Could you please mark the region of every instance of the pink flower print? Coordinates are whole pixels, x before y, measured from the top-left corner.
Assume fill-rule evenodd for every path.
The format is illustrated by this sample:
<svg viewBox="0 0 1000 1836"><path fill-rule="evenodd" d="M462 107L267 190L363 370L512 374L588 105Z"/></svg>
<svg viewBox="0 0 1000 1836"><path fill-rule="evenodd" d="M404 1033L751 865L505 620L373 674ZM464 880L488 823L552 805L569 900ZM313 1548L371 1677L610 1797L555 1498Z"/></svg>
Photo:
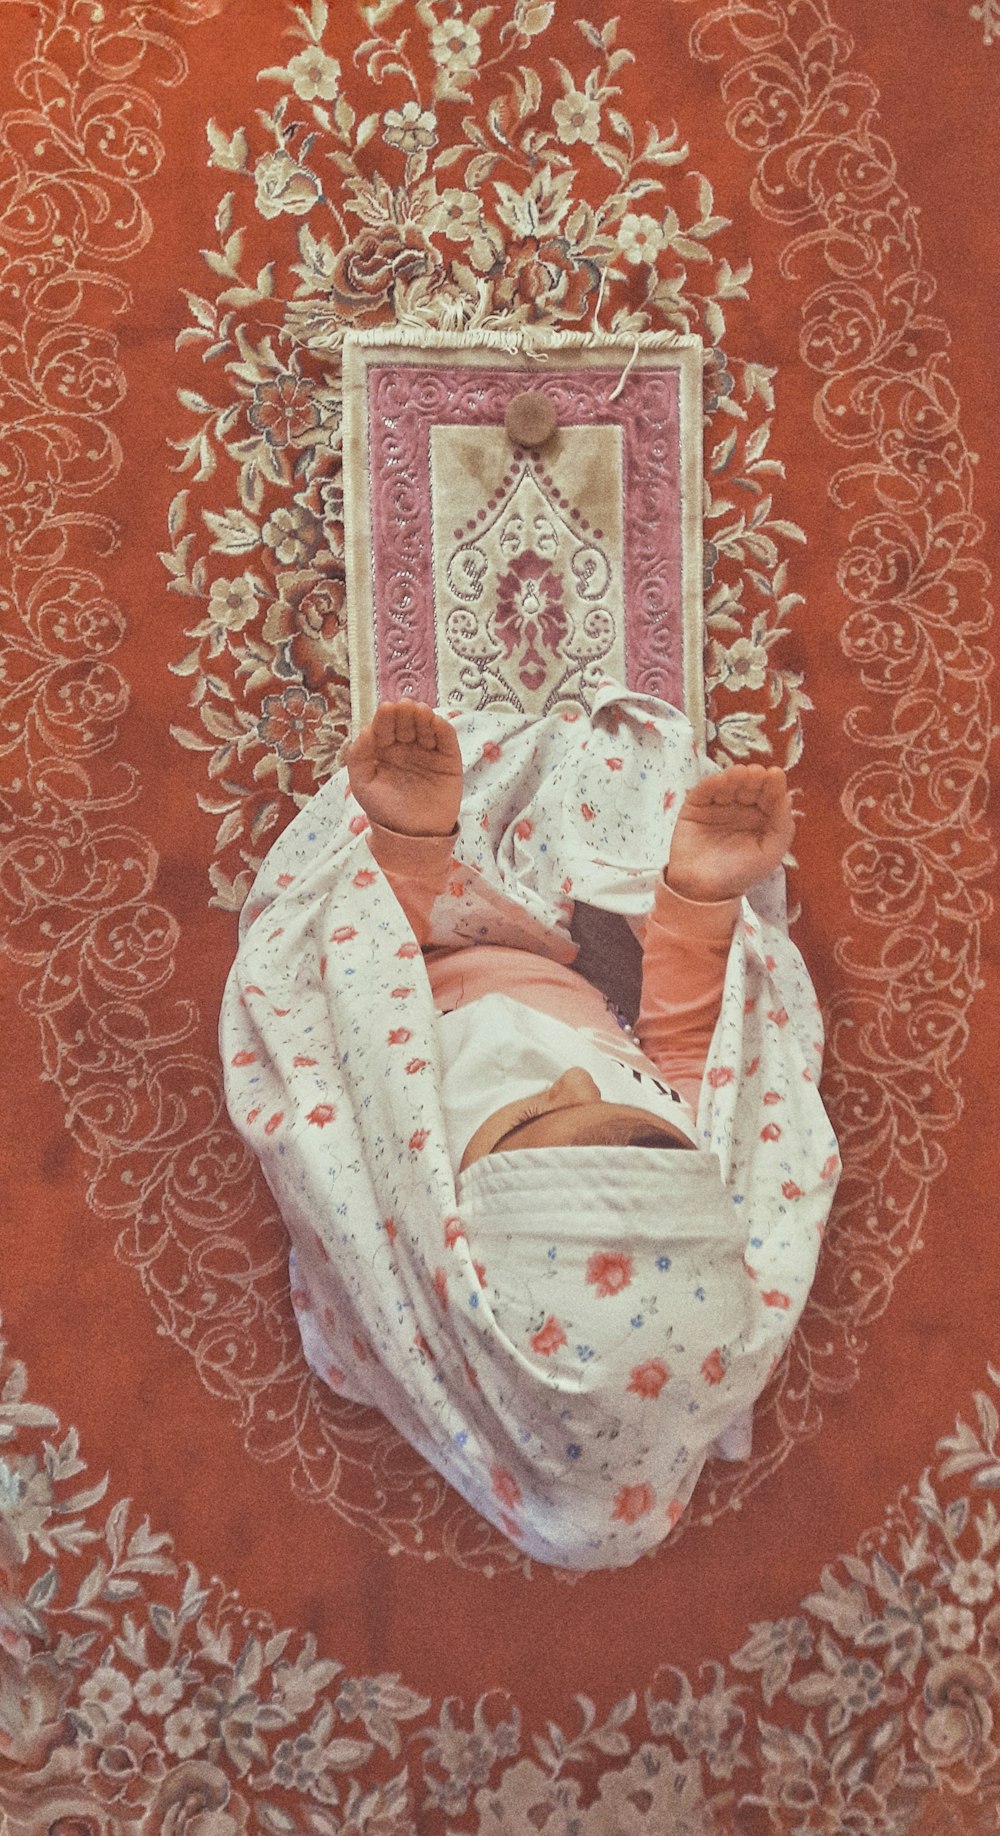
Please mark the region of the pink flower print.
<svg viewBox="0 0 1000 1836"><path fill-rule="evenodd" d="M781 1137L782 1131L779 1125L773 1122L766 1125L760 1132L760 1139L763 1141L776 1141Z"/></svg>
<svg viewBox="0 0 1000 1836"><path fill-rule="evenodd" d="M750 997L745 1000L743 1010L745 1015L752 1013L756 1008L756 997Z"/></svg>
<svg viewBox="0 0 1000 1836"><path fill-rule="evenodd" d="M387 1238L390 1243L394 1243L397 1236L397 1228L393 1217L389 1216L383 1220L383 1227Z"/></svg>
<svg viewBox="0 0 1000 1836"><path fill-rule="evenodd" d="M281 1008L272 1005L272 1012L278 1017L286 1017L291 1010L288 1008Z"/></svg>
<svg viewBox="0 0 1000 1836"><path fill-rule="evenodd" d="M247 1050L242 1050L234 1054L231 1060L231 1065L239 1067L246 1066L258 1061L258 1055L254 1052Z"/></svg>
<svg viewBox="0 0 1000 1836"><path fill-rule="evenodd" d="M533 1335L530 1341L533 1350L542 1355L548 1357L567 1342L567 1335L554 1315L550 1315L539 1330Z"/></svg>
<svg viewBox="0 0 1000 1836"><path fill-rule="evenodd" d="M490 821L488 813L484 812L480 820L480 826L483 831L488 831L490 825Z"/></svg>
<svg viewBox="0 0 1000 1836"><path fill-rule="evenodd" d="M467 1379L472 1387L478 1389L479 1385L478 1378L474 1368L468 1359L463 1359L463 1366Z"/></svg>
<svg viewBox="0 0 1000 1836"><path fill-rule="evenodd" d="M247 1114L246 1119L247 1126L252 1124L257 1118L261 1112L260 1106L252 1108Z"/></svg>
<svg viewBox="0 0 1000 1836"><path fill-rule="evenodd" d="M331 1363L325 1368L324 1379L331 1388L338 1389L345 1381L345 1374L341 1368Z"/></svg>
<svg viewBox="0 0 1000 1836"><path fill-rule="evenodd" d="M352 1347L358 1360L361 1362L367 1361L368 1355L368 1348L364 1340L356 1334L352 1338Z"/></svg>
<svg viewBox="0 0 1000 1836"><path fill-rule="evenodd" d="M414 1074L425 1068L428 1061L418 1058L416 1058L409 1061L405 1067L407 1074Z"/></svg>
<svg viewBox="0 0 1000 1836"><path fill-rule="evenodd" d="M782 1192L786 1199L793 1200L800 1198L803 1194L802 1189L793 1181L790 1180L782 1183Z"/></svg>
<svg viewBox="0 0 1000 1836"><path fill-rule="evenodd" d="M679 1500L673 1499L667 1509L667 1518L668 1524L671 1529L676 1526L684 1511L684 1507Z"/></svg>
<svg viewBox="0 0 1000 1836"><path fill-rule="evenodd" d="M349 824L350 833L355 836L362 834L369 826L369 820L368 816L362 813L352 818Z"/></svg>
<svg viewBox="0 0 1000 1836"><path fill-rule="evenodd" d="M518 1541L522 1535L522 1530L520 1525L506 1513L501 1512L500 1517L500 1523L506 1534L511 1540Z"/></svg>
<svg viewBox="0 0 1000 1836"><path fill-rule="evenodd" d="M655 1503L655 1490L648 1482L634 1485L622 1485L616 1496L612 1512L612 1517L631 1525L651 1510Z"/></svg>
<svg viewBox="0 0 1000 1836"><path fill-rule="evenodd" d="M744 1268L747 1275L750 1279L756 1282L758 1279L758 1273L747 1261L745 1255L742 1259Z"/></svg>
<svg viewBox="0 0 1000 1836"><path fill-rule="evenodd" d="M502 1466L494 1465L490 1470L490 1476L493 1492L500 1502L509 1509L515 1509L520 1505L522 1498L521 1489L512 1474Z"/></svg>
<svg viewBox="0 0 1000 1836"><path fill-rule="evenodd" d="M397 999L402 999L411 995L414 991L413 986L405 986L392 989L391 994L392 998Z"/></svg>
<svg viewBox="0 0 1000 1836"><path fill-rule="evenodd" d="M268 935L267 941L270 942L284 934L284 926L277 928L270 933Z"/></svg>
<svg viewBox="0 0 1000 1836"><path fill-rule="evenodd" d="M396 955L400 958L407 959L411 959L420 953L419 946L415 942L411 941L403 944L397 950Z"/></svg>
<svg viewBox="0 0 1000 1836"><path fill-rule="evenodd" d="M765 958L765 965L767 970L773 973L776 967L776 959L771 955L767 955Z"/></svg>
<svg viewBox="0 0 1000 1836"><path fill-rule="evenodd" d="M485 1267L481 1262L474 1261L473 1266L480 1288L485 1288L487 1285L487 1279Z"/></svg>
<svg viewBox="0 0 1000 1836"><path fill-rule="evenodd" d="M582 803L580 806L581 813L585 821L591 821L595 819L595 813L591 807L586 803Z"/></svg>
<svg viewBox="0 0 1000 1836"><path fill-rule="evenodd" d="M466 1235L460 1217L452 1216L444 1219L444 1238L446 1247L453 1248L459 1239L465 1239Z"/></svg>
<svg viewBox="0 0 1000 1836"><path fill-rule="evenodd" d="M654 1358L634 1367L631 1371L627 1389L641 1397L656 1399L669 1379L670 1370L662 1359Z"/></svg>
<svg viewBox="0 0 1000 1836"><path fill-rule="evenodd" d="M616 757L607 757L605 762L610 771L619 771L623 769L623 759Z"/></svg>
<svg viewBox="0 0 1000 1836"><path fill-rule="evenodd" d="M834 1153L829 1156L822 1168L820 1176L823 1180L827 1180L832 1179L842 1164L838 1153Z"/></svg>
<svg viewBox="0 0 1000 1836"><path fill-rule="evenodd" d="M492 741L488 741L483 745L481 754L482 758L492 763L498 761L502 755L502 749L500 745Z"/></svg>
<svg viewBox="0 0 1000 1836"><path fill-rule="evenodd" d="M454 898L462 898L464 889L460 880L453 880L448 883L448 894Z"/></svg>
<svg viewBox="0 0 1000 1836"><path fill-rule="evenodd" d="M775 1104L780 1103L783 1099L779 1092L773 1090L769 1090L763 1094L763 1101L765 1105L773 1106Z"/></svg>
<svg viewBox="0 0 1000 1836"><path fill-rule="evenodd" d="M447 1278L446 1272L441 1266L435 1270L434 1279L434 1287L440 1306L444 1309L448 1309Z"/></svg>
<svg viewBox="0 0 1000 1836"><path fill-rule="evenodd" d="M562 713L561 717L564 722L571 724L577 721L579 714L579 710L567 710Z"/></svg>
<svg viewBox="0 0 1000 1836"><path fill-rule="evenodd" d="M767 1018L772 1021L780 1028L784 1027L787 1024L789 1016L783 1006L777 1010L769 1010Z"/></svg>
<svg viewBox="0 0 1000 1836"><path fill-rule="evenodd" d="M329 941L340 944L354 939L357 935L357 931L355 927L351 926L340 926L331 935Z"/></svg>
<svg viewBox="0 0 1000 1836"><path fill-rule="evenodd" d="M358 871L353 878L353 884L356 888L363 889L371 885L377 877L375 871L370 869L365 868Z"/></svg>
<svg viewBox="0 0 1000 1836"><path fill-rule="evenodd" d="M415 1151L421 1151L429 1137L429 1131L425 1129L417 1129L411 1137L408 1144L409 1148Z"/></svg>
<svg viewBox="0 0 1000 1836"><path fill-rule="evenodd" d="M707 1075L709 1084L712 1088L719 1088L732 1082L735 1078L735 1069L730 1066L712 1067Z"/></svg>
<svg viewBox="0 0 1000 1836"><path fill-rule="evenodd" d="M293 1059L293 1067L310 1067L315 1066L318 1062L315 1058L300 1054L296 1054Z"/></svg>
<svg viewBox="0 0 1000 1836"><path fill-rule="evenodd" d="M760 1059L757 1055L745 1068L745 1076L749 1078L755 1075L760 1065Z"/></svg>
<svg viewBox="0 0 1000 1836"><path fill-rule="evenodd" d="M599 1297L615 1296L631 1283L633 1271L633 1259L627 1252L594 1252L587 1261L585 1277L588 1284L595 1286Z"/></svg>
<svg viewBox="0 0 1000 1836"><path fill-rule="evenodd" d="M286 872L277 876L277 885L282 888L286 888L292 884L296 876Z"/></svg>
<svg viewBox="0 0 1000 1836"><path fill-rule="evenodd" d="M264 1132L267 1136L273 1134L280 1125L284 1118L284 1112L281 1111L273 1113L264 1126Z"/></svg>
<svg viewBox="0 0 1000 1836"><path fill-rule="evenodd" d="M418 1330L414 1337L413 1343L420 1353L431 1361L436 1362L435 1354L422 1332Z"/></svg>
<svg viewBox="0 0 1000 1836"><path fill-rule="evenodd" d="M322 1127L333 1121L337 1113L334 1105L327 1103L321 1103L314 1106L307 1116L307 1123Z"/></svg>
<svg viewBox="0 0 1000 1836"><path fill-rule="evenodd" d="M320 961L320 978L322 981L325 977L327 962L326 955L322 955Z"/></svg>
<svg viewBox="0 0 1000 1836"><path fill-rule="evenodd" d="M390 1030L388 1035L387 1042L391 1044L401 1044L406 1043L411 1039L412 1035L411 1031L404 1027Z"/></svg>
<svg viewBox="0 0 1000 1836"><path fill-rule="evenodd" d="M333 1309L328 1305L324 1306L322 1315L324 1323L331 1332L336 1332L336 1319Z"/></svg>
<svg viewBox="0 0 1000 1836"><path fill-rule="evenodd" d="M247 985L245 992L247 994L253 994L261 996L264 996L265 992L262 988L256 985Z"/></svg>
<svg viewBox="0 0 1000 1836"><path fill-rule="evenodd" d="M715 1348L704 1360L701 1367L701 1372L708 1384L714 1385L722 1381L725 1375L725 1367L720 1348Z"/></svg>
<svg viewBox="0 0 1000 1836"><path fill-rule="evenodd" d="M524 841L529 840L534 832L534 824L528 819L522 819L516 824L514 833L517 839Z"/></svg>
<svg viewBox="0 0 1000 1836"><path fill-rule="evenodd" d="M761 1299L766 1306L784 1310L789 1310L792 1304L790 1296L781 1291L775 1290L770 1290L762 1293Z"/></svg>
<svg viewBox="0 0 1000 1836"><path fill-rule="evenodd" d="M567 876L561 884L561 890L564 894L568 894L572 893L573 883L572 877Z"/></svg>
<svg viewBox="0 0 1000 1836"><path fill-rule="evenodd" d="M662 808L664 812L669 811L677 799L673 791L668 791L664 794Z"/></svg>

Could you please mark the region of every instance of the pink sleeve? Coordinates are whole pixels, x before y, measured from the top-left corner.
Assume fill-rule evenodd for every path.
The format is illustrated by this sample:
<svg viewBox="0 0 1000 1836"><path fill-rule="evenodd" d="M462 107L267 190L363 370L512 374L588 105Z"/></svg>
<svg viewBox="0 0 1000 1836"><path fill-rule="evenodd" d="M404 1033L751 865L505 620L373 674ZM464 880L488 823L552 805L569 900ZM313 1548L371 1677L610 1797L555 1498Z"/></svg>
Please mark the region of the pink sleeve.
<svg viewBox="0 0 1000 1836"><path fill-rule="evenodd" d="M704 1068L720 1009L732 934L741 910L740 898L714 902L694 902L677 893L660 877L643 939L643 971L641 1001L635 1029L641 1048L696 1110Z"/></svg>
<svg viewBox="0 0 1000 1836"><path fill-rule="evenodd" d="M404 836L372 821L366 839L372 856L385 873L395 897L402 908L422 948L427 943L431 908L443 890L459 827L457 822L450 836Z"/></svg>

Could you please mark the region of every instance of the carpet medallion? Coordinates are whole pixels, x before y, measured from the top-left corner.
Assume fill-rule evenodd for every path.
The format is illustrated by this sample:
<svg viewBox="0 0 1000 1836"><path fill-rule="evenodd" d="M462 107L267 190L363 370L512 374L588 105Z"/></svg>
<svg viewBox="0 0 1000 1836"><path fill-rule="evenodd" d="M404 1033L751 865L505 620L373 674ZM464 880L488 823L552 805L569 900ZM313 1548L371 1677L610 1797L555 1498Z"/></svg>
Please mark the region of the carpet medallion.
<svg viewBox="0 0 1000 1836"><path fill-rule="evenodd" d="M908 30L852 0L595 0L567 11L546 0L378 0L373 6L169 0L158 8L4 0L0 165L3 876L8 1178L0 1291L0 1826L18 1835L468 1835L657 1836L664 1831L987 1832L1000 1816L1000 1548L991 1022L998 1004L987 796L991 714L990 542L1000 491L993 469L989 277L997 271L994 9L918 3ZM815 1289L791 1348L757 1408L751 1459L710 1465L669 1542L633 1570L580 1577L531 1567L375 1416L326 1392L305 1368L290 1305L281 1219L226 1116L214 1029L240 907L260 861L383 691L483 706L490 697L578 697L611 656L638 672L655 663L700 710L711 756L785 765L800 816L789 908L827 1029L824 1096L846 1163ZM499 436L503 414L426 412L404 478L430 453L418 510L442 588L380 626L380 576L358 597L357 419L345 418L345 343L426 351L451 339L517 356L567 332L592 351L616 340L617 414L603 413L597 468L640 483L660 527L680 523L681 470L644 487L626 452L642 413L643 343L659 333L698 356L703 417L697 590L670 576L671 642L644 659L648 619L622 584L639 525L596 522L585 383L548 471ZM394 424L370 393L364 432L373 494L394 462ZM448 517L433 504L479 466L483 490ZM371 525L390 559L396 508Z"/></svg>

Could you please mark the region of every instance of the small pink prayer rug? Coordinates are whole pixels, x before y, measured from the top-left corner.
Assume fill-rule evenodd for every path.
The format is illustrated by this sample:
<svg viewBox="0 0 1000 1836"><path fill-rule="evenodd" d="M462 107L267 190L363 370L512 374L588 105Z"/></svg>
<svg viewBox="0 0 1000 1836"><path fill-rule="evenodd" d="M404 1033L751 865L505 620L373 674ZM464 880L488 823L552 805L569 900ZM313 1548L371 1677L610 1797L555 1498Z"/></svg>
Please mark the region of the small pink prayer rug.
<svg viewBox="0 0 1000 1836"><path fill-rule="evenodd" d="M704 723L702 565L702 345L699 337L668 333L629 338L572 333L418 332L381 329L344 338L344 483L353 731L369 720L380 700L410 696L434 705L488 706L502 701L530 715L589 701L605 675L682 707L701 736Z"/></svg>

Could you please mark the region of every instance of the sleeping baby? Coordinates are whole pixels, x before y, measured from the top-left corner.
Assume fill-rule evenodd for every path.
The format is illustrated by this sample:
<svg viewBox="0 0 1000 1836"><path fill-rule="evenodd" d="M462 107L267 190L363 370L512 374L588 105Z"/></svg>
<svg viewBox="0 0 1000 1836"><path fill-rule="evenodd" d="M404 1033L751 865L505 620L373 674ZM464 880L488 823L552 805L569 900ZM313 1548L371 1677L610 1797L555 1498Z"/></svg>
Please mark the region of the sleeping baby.
<svg viewBox="0 0 1000 1836"><path fill-rule="evenodd" d="M817 1087L823 1039L815 995L784 918L782 862L795 832L784 772L760 765L713 767L678 710L605 678L589 712L568 706L537 720L504 707L448 714L409 699L382 704L345 752L343 765L291 823L268 856L246 903L219 1030L231 1117L260 1160L289 1234L292 1301L308 1363L338 1394L376 1408L527 1557L579 1569L626 1565L664 1540L685 1510L707 1457L747 1458L754 1407L803 1312L841 1164ZM641 950L641 992L633 1024L576 967L573 914L592 907L625 923Z"/></svg>

